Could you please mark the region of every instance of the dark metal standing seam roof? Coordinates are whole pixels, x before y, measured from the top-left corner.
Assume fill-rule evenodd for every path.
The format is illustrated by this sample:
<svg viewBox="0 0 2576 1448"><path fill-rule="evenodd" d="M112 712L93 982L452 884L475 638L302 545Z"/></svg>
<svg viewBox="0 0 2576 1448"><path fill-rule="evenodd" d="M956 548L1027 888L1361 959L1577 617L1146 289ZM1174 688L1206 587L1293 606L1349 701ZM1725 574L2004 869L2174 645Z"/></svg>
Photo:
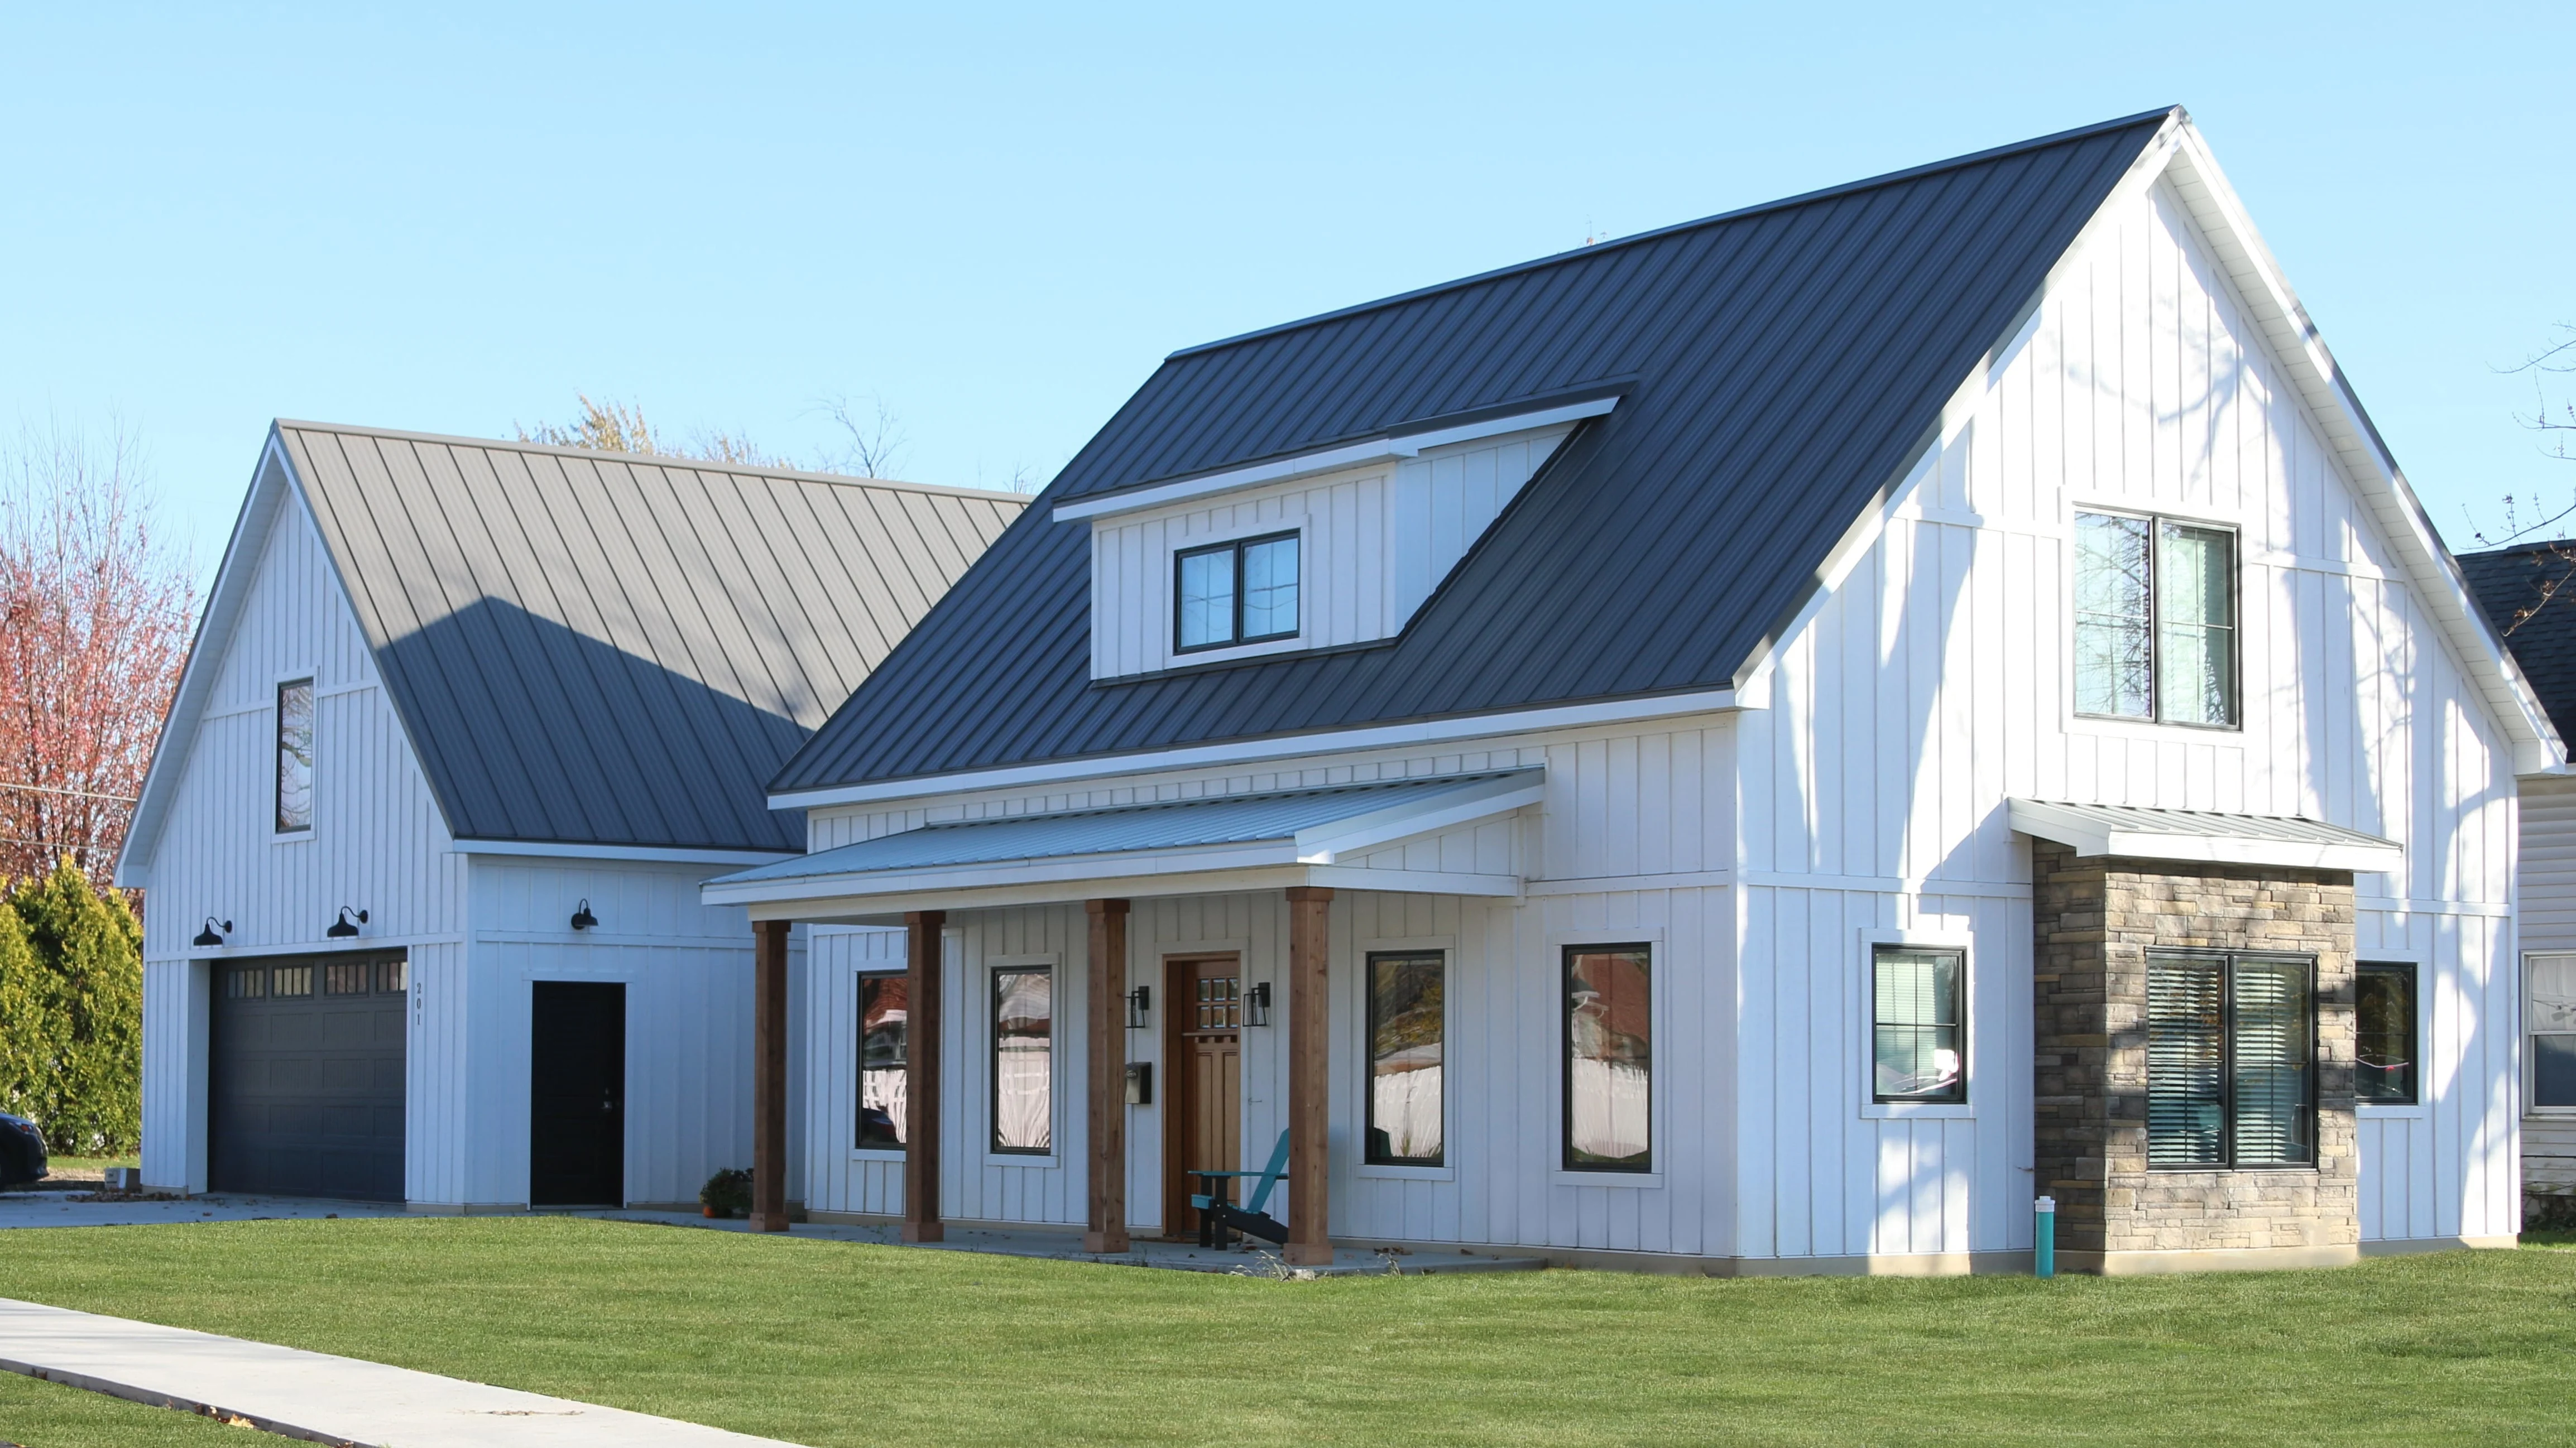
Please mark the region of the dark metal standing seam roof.
<svg viewBox="0 0 2576 1448"><path fill-rule="evenodd" d="M805 845L800 817L768 810L761 786L1026 504L1013 496L527 445L281 422L276 427L405 729L455 837L529 842L796 851Z"/></svg>
<svg viewBox="0 0 2576 1448"><path fill-rule="evenodd" d="M1588 249L1173 354L770 784L778 792L1265 735L1723 686L1807 598L1829 549L1931 438L1942 407L1979 359L2016 325L2059 257L2170 115L2160 111ZM1394 431L1411 423L1623 379L1629 393L1615 412L1579 429L1388 646L1096 685L1089 677L1088 524L1053 522L1052 505Z"/></svg>
<svg viewBox="0 0 2576 1448"><path fill-rule="evenodd" d="M2563 739L2576 740L2576 541L2558 541L2455 556L2473 593Z"/></svg>

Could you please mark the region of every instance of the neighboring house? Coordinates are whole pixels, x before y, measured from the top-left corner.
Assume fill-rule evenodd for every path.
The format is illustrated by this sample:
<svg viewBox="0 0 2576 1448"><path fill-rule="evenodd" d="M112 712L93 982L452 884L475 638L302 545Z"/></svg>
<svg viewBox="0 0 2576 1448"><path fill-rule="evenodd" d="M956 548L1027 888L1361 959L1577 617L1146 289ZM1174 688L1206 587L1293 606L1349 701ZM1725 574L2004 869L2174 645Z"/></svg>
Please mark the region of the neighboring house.
<svg viewBox="0 0 2576 1448"><path fill-rule="evenodd" d="M815 1216L899 1217L915 1239L958 1219L1080 1228L1093 1251L1190 1228L1194 1170L1259 1166L1288 1133L1287 1257L1312 1262L1335 1240L1721 1272L1951 1272L2028 1264L2035 1195L2057 1199L2062 1262L2105 1271L2351 1261L2361 1250L2510 1242L2517 1225L2512 1098L2514 777L2560 766L2561 747L2185 115L2146 115L1560 255L1173 354L771 783L772 804L806 811L811 854L710 881L703 897L759 921L763 1007L784 1023L789 937L807 938L803 1197ZM772 1071L754 1112L776 1145L756 1187L765 1225L784 1225L785 1078Z"/></svg>
<svg viewBox="0 0 2576 1448"><path fill-rule="evenodd" d="M117 879L147 889L143 1175L155 1187L404 1200L423 1210L511 1209L536 1204L690 1203L711 1171L750 1160L750 948L741 910L699 902L700 880L798 849L802 822L766 808L760 786L1020 511L1022 497L666 459L281 421L263 451L143 792Z"/></svg>
<svg viewBox="0 0 2576 1448"><path fill-rule="evenodd" d="M2524 1075L2520 1083L2523 1180L2526 1191L2562 1196L2576 1194L2576 776L2554 771L2524 776L2518 783L2521 801L2518 886ZM2576 731L2576 586L2576 542L2559 541L2460 556L2460 564L2492 623L2505 639L2563 738Z"/></svg>

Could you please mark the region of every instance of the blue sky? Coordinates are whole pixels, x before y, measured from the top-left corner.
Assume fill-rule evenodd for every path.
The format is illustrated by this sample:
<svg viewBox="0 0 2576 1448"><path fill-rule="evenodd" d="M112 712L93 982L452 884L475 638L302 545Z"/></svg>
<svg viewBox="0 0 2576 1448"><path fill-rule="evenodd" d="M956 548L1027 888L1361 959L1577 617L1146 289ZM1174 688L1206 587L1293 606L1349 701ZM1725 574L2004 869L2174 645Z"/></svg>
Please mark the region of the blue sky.
<svg viewBox="0 0 2576 1448"><path fill-rule="evenodd" d="M880 9L854 6L10 7L0 22L0 413L97 427L120 415L147 443L167 512L211 569L274 415L490 436L570 413L577 390L638 403L664 428L730 427L795 456L828 441L824 395L882 396L911 438L897 475L969 486L1051 475L1170 349L1612 236L2175 102L2190 108L2446 536L2500 523L2505 494L2576 499L2576 463L2548 460L2513 415L2532 410L2531 380L2500 373L2576 318L2564 14L2540 5L2258 5L1456 6Z"/></svg>

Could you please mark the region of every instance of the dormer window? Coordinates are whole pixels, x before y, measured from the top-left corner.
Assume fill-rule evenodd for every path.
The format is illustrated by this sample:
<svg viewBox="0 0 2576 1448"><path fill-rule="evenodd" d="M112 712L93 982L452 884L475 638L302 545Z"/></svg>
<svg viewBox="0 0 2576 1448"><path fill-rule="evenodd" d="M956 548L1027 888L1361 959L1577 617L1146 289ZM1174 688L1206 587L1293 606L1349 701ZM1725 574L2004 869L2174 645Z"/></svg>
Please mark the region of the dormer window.
<svg viewBox="0 0 2576 1448"><path fill-rule="evenodd" d="M1182 653L1289 638L1299 633L1300 538L1292 531L1180 551L1176 556L1175 653Z"/></svg>

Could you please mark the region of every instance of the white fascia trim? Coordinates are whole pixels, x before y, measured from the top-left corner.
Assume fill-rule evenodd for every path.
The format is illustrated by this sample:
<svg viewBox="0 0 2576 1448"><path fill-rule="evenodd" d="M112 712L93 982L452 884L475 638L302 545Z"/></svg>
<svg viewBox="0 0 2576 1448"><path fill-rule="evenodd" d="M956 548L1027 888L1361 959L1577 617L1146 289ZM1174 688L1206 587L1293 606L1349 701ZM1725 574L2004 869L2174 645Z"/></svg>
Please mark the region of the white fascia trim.
<svg viewBox="0 0 2576 1448"><path fill-rule="evenodd" d="M909 778L770 795L771 809L809 809L1214 765L1242 764L1331 753L1410 746L1761 707L1761 702L1732 687L1586 704L1555 705L1481 715L1453 716L1418 722L1309 733Z"/></svg>
<svg viewBox="0 0 2576 1448"><path fill-rule="evenodd" d="M1511 876L1291 865L1177 874L1144 880L1114 876L872 894L855 894L751 903L747 912L752 920L778 919L817 924L898 927L909 912L931 910L948 912L1074 903L1097 898L1164 897L1261 892L1299 886L1317 886L1345 890L1511 899L1519 897L1521 880Z"/></svg>
<svg viewBox="0 0 2576 1448"><path fill-rule="evenodd" d="M932 892L1079 880L1151 881L1163 876L1296 865L1292 840L1282 839L1216 847L1085 854L911 869L840 872L734 881L719 878L701 886L702 902L711 905L768 903Z"/></svg>
<svg viewBox="0 0 2576 1448"><path fill-rule="evenodd" d="M1541 802L1545 792L1545 770L1530 768L1419 800L1408 801L1298 831L1294 842L1299 862L1311 865L1333 865L1339 856L1501 814Z"/></svg>
<svg viewBox="0 0 2576 1448"><path fill-rule="evenodd" d="M513 841L482 839L458 839L451 846L458 853L470 855L531 857L554 859L701 864L761 865L795 857L797 852Z"/></svg>
<svg viewBox="0 0 2576 1448"><path fill-rule="evenodd" d="M1380 437L1127 492L1061 504L1053 509L1054 522L1070 522L1140 511L1198 497L1291 480L1387 460L1413 457L1429 449L1610 414L1620 399L1614 395L1420 432Z"/></svg>
<svg viewBox="0 0 2576 1448"><path fill-rule="evenodd" d="M2007 807L2008 823L2014 831L2071 847L2079 857L2111 856L2174 861L2389 873L2403 868L2403 849L2397 845L2353 842L2301 841L2217 832L2187 834L2107 828L2093 820L2037 802L2011 800Z"/></svg>

